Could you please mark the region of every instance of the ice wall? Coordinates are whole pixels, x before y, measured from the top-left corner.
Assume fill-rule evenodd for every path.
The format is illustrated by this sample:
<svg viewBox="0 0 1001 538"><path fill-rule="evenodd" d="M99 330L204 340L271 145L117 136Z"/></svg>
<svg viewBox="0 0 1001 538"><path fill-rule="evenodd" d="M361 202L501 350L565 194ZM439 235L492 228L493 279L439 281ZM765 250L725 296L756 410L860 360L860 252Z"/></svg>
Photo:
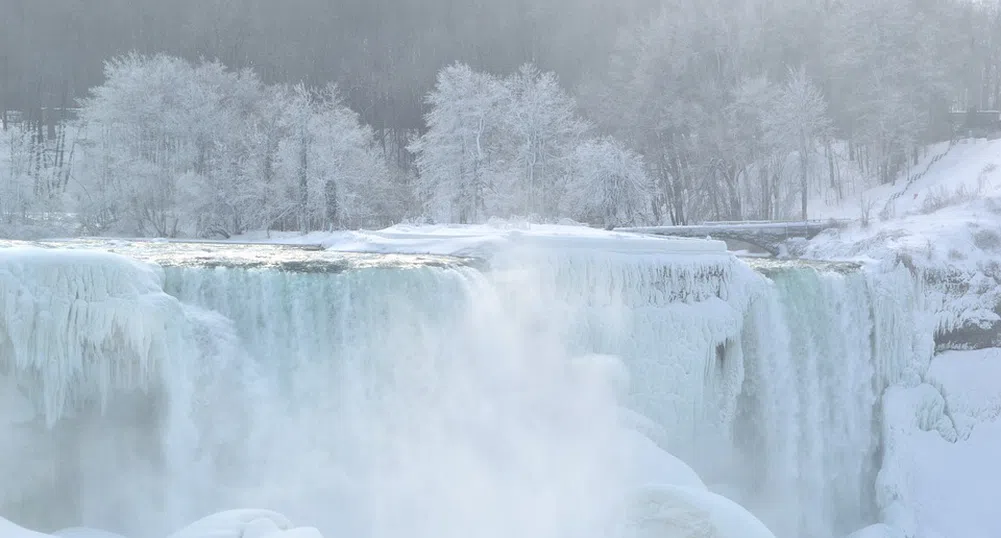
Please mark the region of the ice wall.
<svg viewBox="0 0 1001 538"><path fill-rule="evenodd" d="M219 378L207 364L227 335L219 317L185 306L161 290L161 276L153 267L104 252L17 247L0 249L0 403L0 505L5 513L16 512L24 523L40 527L74 526L82 518L127 526L140 523L132 516L142 513L145 525L155 528L181 513L184 499L164 492L183 489L177 483L197 481L197 428L192 422L195 392L207 376ZM118 510L119 506L131 506L132 512Z"/></svg>
<svg viewBox="0 0 1001 538"><path fill-rule="evenodd" d="M42 412L49 426L67 410L89 402L106 403L107 394L112 388L137 389L147 387L178 342L180 327L176 321L181 318L179 304L161 291L157 276L151 268L103 253L25 248L10 248L0 258L0 309L4 323L0 332L0 348L17 382L40 399Z"/></svg>

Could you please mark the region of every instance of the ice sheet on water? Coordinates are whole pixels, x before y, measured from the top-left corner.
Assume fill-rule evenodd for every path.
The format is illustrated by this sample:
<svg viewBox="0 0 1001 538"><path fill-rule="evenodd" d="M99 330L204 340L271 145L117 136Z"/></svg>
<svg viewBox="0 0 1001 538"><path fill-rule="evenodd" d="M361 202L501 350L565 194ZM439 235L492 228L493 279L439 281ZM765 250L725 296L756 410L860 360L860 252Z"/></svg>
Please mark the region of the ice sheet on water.
<svg viewBox="0 0 1001 538"><path fill-rule="evenodd" d="M724 242L679 238L671 238L602 230L579 225L554 225L500 220L480 225L397 225L381 230L372 230L306 234L270 234L266 237L256 233L236 239L242 241L257 241L302 244L317 244L332 250L352 252L407 253L484 257L488 258L499 252L515 247L531 247L549 249L585 249L604 252L654 253L680 255L695 255L726 252L726 246Z"/></svg>

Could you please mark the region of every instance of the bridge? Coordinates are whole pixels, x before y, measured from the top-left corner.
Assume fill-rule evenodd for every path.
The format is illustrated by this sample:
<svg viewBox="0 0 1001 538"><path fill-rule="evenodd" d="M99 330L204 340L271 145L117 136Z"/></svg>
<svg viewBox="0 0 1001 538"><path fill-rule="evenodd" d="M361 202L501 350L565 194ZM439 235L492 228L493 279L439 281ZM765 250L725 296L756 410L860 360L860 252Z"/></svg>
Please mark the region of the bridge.
<svg viewBox="0 0 1001 538"><path fill-rule="evenodd" d="M739 241L756 246L768 252L774 256L779 254L781 244L791 238L800 238L811 239L825 230L844 227L852 221L848 219L830 219L824 220L790 221L734 221L706 222L696 225L636 227L614 228L618 231L668 236Z"/></svg>

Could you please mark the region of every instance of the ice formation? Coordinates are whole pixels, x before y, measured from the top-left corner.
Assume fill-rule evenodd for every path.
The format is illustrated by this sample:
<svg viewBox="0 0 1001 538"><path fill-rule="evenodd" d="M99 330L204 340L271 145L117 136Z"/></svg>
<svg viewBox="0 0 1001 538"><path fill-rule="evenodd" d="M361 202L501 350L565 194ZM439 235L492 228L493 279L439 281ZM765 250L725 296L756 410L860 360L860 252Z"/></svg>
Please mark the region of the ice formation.
<svg viewBox="0 0 1001 538"><path fill-rule="evenodd" d="M0 512L44 531L81 524L137 538L159 538L204 514L234 506L268 506L331 535L385 538L609 536L622 522L622 501L636 491L659 492L658 522L684 515L674 528L705 537L756 536L841 536L876 521L877 419L881 389L916 372L925 341L915 317L916 289L906 269L879 272L796 266L751 268L712 242L641 240L631 245L581 238L520 240L508 234L495 248L486 270L458 265L399 264L322 272L189 264L155 268L110 254L34 249L0 250L2 364L7 377L0 378L1 428L19 435L0 437L0 470L16 478L0 487ZM231 513L255 537L278 531L309 536L269 516Z"/></svg>
<svg viewBox="0 0 1001 538"><path fill-rule="evenodd" d="M176 323L180 316L177 301L163 293L158 276L152 268L107 253L29 248L7 248L0 257L0 307L3 323L0 327L0 365L12 372L22 388L40 395L40 409L50 426L65 411L89 401L104 403L111 388L145 389L174 349L180 328Z"/></svg>

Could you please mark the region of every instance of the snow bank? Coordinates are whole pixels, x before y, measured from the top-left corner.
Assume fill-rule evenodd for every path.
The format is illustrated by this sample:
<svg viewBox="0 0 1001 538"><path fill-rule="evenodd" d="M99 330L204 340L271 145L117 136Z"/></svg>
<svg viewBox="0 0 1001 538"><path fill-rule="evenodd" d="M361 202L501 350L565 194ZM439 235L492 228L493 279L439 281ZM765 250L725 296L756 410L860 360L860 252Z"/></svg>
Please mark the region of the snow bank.
<svg viewBox="0 0 1001 538"><path fill-rule="evenodd" d="M875 524L859 530L851 534L846 538L907 538L903 531L891 526L884 524Z"/></svg>
<svg viewBox="0 0 1001 538"><path fill-rule="evenodd" d="M502 221L498 220L485 225L398 225L376 231L316 232L304 235L292 233L250 234L237 237L233 241L253 241L320 245L328 249L349 252L401 253L481 257L488 257L494 252L515 246L532 246L541 248L592 249L607 252L687 253L692 254L726 252L726 244L721 241L663 237L608 231L575 225L544 225Z"/></svg>
<svg viewBox="0 0 1001 538"><path fill-rule="evenodd" d="M317 529L310 527L296 527L283 515L273 511L257 509L240 509L216 513L205 517L168 536L168 538L323 538ZM0 517L0 538L125 538L118 534L98 529L83 527L73 527L60 530L50 535L26 529Z"/></svg>
<svg viewBox="0 0 1001 538"><path fill-rule="evenodd" d="M240 509L216 513L205 517L170 535L168 538L323 538L317 529L310 527L294 527L284 515L269 510L251 509Z"/></svg>
<svg viewBox="0 0 1001 538"><path fill-rule="evenodd" d="M19 526L10 521L0 517L0 537L5 538L52 538L51 535L46 534L30 530Z"/></svg>
<svg viewBox="0 0 1001 538"><path fill-rule="evenodd" d="M97 529L85 527L72 527L55 531L52 535L62 538L126 538L119 534Z"/></svg>
<svg viewBox="0 0 1001 538"><path fill-rule="evenodd" d="M654 485L674 485L703 490L707 489L704 483L695 471L686 463L659 447L650 439L641 433L626 429L623 433L625 442L627 447L626 456L628 463L629 474L627 480L632 484L639 487Z"/></svg>
<svg viewBox="0 0 1001 538"><path fill-rule="evenodd" d="M974 351L949 351L941 354L933 360L927 374L927 382L936 387L948 403L949 413L956 426L961 438L967 439L976 424L992 423L998 421L1001 416L1001 388L998 383L1001 378L1001 349L994 348Z"/></svg>
<svg viewBox="0 0 1001 538"><path fill-rule="evenodd" d="M638 538L775 538L773 533L759 520L738 504L720 495L704 490L679 486L662 485L643 488L636 495L633 506L632 525Z"/></svg>
<svg viewBox="0 0 1001 538"><path fill-rule="evenodd" d="M999 350L950 351L935 358L928 372L927 383L908 388L900 386L891 388L884 397L884 466L877 483L877 489L886 522L917 538L935 538L955 536L986 538L1001 535L1001 521L996 516L996 485L1001 482L1001 466L997 466L997 447L1001 445L1001 422L998 411L1001 400L1001 387L997 383L1001 369Z"/></svg>

